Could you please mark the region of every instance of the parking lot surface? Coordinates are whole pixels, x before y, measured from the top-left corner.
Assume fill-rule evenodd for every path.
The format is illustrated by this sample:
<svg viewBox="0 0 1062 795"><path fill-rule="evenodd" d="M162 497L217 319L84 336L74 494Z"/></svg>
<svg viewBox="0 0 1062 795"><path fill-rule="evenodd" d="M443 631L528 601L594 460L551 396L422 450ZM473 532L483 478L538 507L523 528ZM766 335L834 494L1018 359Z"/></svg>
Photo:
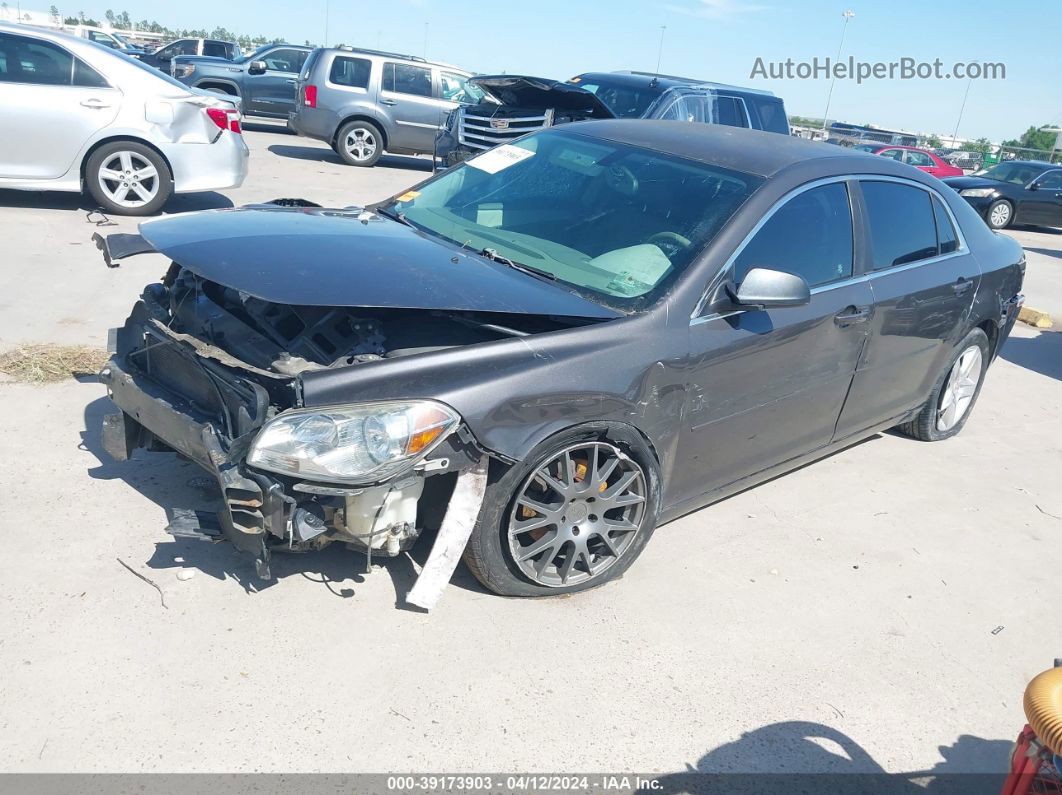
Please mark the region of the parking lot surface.
<svg viewBox="0 0 1062 795"><path fill-rule="evenodd" d="M175 539L163 533L167 510L207 504L214 488L203 472L169 454L140 454L116 464L100 448L99 429L110 402L92 377L48 386L0 383L0 671L0 741L6 771L519 771L630 770L1001 772L1023 719L1020 697L1028 680L1062 654L1062 602L1058 598L1058 561L1062 559L1062 333L1019 326L989 376L973 415L960 437L929 445L887 433L662 527L624 579L583 595L534 601L505 599L485 593L463 567L431 615L394 609L416 576L410 558L390 559L366 575L364 557L336 546L316 554L274 557L275 583L257 581L251 562L227 546ZM159 255L138 257L109 272L89 239L93 232L134 231L135 218L98 230L79 196L0 191L0 227L5 267L0 270L0 350L26 341L105 346L107 328L122 323L140 289L166 268ZM251 176L239 191L178 197L173 212L291 197L338 207L381 199L427 176L428 160L386 156L375 169L349 169L323 145L253 121L246 136L252 151ZM1062 232L1035 228L1012 233L1028 249L1027 303L1062 318ZM431 539L421 539L411 557L423 562ZM123 567L119 560L157 584L164 596Z"/></svg>

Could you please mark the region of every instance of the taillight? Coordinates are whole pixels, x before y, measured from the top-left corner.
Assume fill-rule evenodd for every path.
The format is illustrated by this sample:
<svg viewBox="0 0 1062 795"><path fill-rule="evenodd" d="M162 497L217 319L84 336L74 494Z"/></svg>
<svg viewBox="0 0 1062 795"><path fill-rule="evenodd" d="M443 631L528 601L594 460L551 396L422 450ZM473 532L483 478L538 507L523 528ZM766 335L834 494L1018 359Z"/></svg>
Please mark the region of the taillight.
<svg viewBox="0 0 1062 795"><path fill-rule="evenodd" d="M214 107L206 108L206 113L211 120L222 130L229 130L238 134L242 133L238 112L234 109L229 109Z"/></svg>
<svg viewBox="0 0 1062 795"><path fill-rule="evenodd" d="M303 86L303 106L310 108L317 108L317 86L310 84Z"/></svg>

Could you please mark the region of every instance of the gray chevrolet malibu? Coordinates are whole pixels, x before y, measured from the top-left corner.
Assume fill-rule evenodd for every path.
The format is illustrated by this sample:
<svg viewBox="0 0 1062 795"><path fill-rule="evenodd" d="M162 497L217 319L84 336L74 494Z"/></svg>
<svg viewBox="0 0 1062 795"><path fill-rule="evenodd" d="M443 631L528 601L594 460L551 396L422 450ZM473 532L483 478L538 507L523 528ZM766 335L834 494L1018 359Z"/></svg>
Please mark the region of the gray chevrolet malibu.
<svg viewBox="0 0 1062 795"><path fill-rule="evenodd" d="M483 586L502 595L539 596L584 590L618 577L633 563L658 525L891 427L923 442L948 439L967 423L990 364L1008 337L1022 302L1023 250L1011 239L991 232L966 202L931 176L889 159L757 131L682 123L618 120L552 128L495 148L372 207L325 209L297 200L144 222L138 235L99 239L109 263L142 251L159 251L173 261L163 280L149 285L116 337L116 352L101 375L118 410L103 427L104 447L119 460L138 448L178 452L212 472L221 490L216 512L175 510L171 534L230 541L256 558L260 576L269 577L270 554L340 542L374 556L395 556L426 535L416 554L424 564L408 602L430 609L462 556Z"/></svg>

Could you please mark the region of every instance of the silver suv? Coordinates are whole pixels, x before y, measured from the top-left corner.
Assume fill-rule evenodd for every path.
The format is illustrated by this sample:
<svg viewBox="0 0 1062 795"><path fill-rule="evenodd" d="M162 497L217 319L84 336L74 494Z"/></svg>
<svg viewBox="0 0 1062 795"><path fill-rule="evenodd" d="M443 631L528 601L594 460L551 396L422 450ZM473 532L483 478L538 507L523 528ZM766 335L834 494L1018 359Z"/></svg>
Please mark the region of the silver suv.
<svg viewBox="0 0 1062 795"><path fill-rule="evenodd" d="M327 142L347 164L358 166L373 166L384 151L401 154L433 154L434 141L450 112L463 103L479 103L484 94L466 83L472 72L417 57L377 51L341 47L315 49L306 60L297 84L296 109L289 116L289 126L298 134Z"/></svg>

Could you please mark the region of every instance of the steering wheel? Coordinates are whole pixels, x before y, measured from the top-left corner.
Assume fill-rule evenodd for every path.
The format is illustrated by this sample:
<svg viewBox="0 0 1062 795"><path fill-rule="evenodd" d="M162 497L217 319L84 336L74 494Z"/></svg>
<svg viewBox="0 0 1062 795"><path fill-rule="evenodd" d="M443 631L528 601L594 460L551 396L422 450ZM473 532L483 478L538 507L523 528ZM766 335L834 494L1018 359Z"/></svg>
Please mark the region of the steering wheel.
<svg viewBox="0 0 1062 795"><path fill-rule="evenodd" d="M646 242L648 244L653 244L658 246L669 259L691 245L691 241L685 237L674 232L668 231L663 231L652 235Z"/></svg>
<svg viewBox="0 0 1062 795"><path fill-rule="evenodd" d="M606 183L609 187L617 192L628 196L632 196L637 192L639 185L638 179L628 167L616 164L607 167L605 174Z"/></svg>

